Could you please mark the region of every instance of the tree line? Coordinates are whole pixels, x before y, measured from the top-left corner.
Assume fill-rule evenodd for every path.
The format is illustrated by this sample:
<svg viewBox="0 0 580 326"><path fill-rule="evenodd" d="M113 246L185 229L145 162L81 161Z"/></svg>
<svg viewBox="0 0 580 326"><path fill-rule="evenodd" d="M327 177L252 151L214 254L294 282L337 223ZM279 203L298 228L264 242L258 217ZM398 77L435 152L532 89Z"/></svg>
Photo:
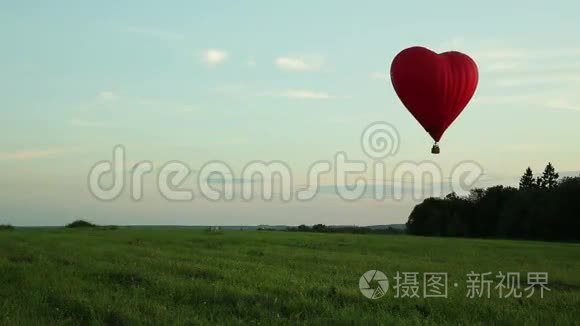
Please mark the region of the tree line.
<svg viewBox="0 0 580 326"><path fill-rule="evenodd" d="M276 231L299 232L329 233L341 233L364 234L404 234L406 230L395 228L390 226L386 227L378 227L354 226L329 226L322 224L317 224L310 226L302 224L303 225L287 227L283 229L280 229L264 227L258 228L258 230L263 231Z"/></svg>
<svg viewBox="0 0 580 326"><path fill-rule="evenodd" d="M527 168L520 180L518 188L498 185L484 189L480 188L472 189L467 195L462 196L452 193L443 198L429 198L414 207L406 224L408 233L426 236L442 236L525 239L574 241L580 240L580 176L560 179L552 164L548 163L541 175L535 178L531 167Z"/></svg>

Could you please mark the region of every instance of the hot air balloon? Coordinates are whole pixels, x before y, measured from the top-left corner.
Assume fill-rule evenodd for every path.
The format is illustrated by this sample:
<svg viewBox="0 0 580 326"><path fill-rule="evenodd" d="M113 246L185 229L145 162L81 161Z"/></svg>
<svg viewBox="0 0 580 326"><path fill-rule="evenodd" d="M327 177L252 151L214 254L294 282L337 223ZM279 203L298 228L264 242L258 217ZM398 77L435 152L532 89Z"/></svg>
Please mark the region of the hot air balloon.
<svg viewBox="0 0 580 326"><path fill-rule="evenodd" d="M465 54L454 51L439 54L423 47L411 47L400 52L393 60L390 73L393 86L398 96L406 108L429 134L435 142L432 148L432 154L439 154L439 142L447 128L451 125L460 114L474 95L478 82L478 69L475 61Z"/></svg>

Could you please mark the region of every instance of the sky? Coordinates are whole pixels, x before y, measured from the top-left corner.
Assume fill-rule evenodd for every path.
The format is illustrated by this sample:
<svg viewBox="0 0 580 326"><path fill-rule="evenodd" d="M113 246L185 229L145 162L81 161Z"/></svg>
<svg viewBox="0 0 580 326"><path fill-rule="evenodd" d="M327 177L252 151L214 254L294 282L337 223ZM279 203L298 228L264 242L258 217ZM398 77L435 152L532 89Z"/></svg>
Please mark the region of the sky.
<svg viewBox="0 0 580 326"><path fill-rule="evenodd" d="M446 176L461 162L474 161L486 172L478 185L514 185L528 165L538 173L550 160L558 170L571 175L580 170L580 150L580 25L577 21L580 3L570 0L548 3L544 1L350 1L247 1L235 3L223 1L46 1L0 1L0 223L19 225L60 225L81 217L102 224L186 224L203 225L308 224L377 224L404 223L417 201L412 199L376 201L370 195L349 203L327 191L308 202L271 200L212 202L199 197L189 202L169 202L155 190L155 174L145 176L146 191L141 201L132 200L127 190L113 201L100 201L88 191L88 173L97 162L111 159L114 146L121 145L126 149L127 174L135 163L147 160L158 170L169 161L185 162L192 169L184 187L195 182L196 172L207 162L219 160L230 166L237 180L246 164L255 161L280 161L291 167L294 185L306 184L309 167L316 161L331 160L341 151L351 159L376 162L361 149L361 134L371 122L386 121L398 131L398 152L384 160L388 172L401 162L434 162ZM442 138L442 155L430 155L431 139L400 103L387 75L393 58L400 50L417 44L439 52L454 50L468 54L479 64L480 82L473 100ZM338 182L327 175L320 181L328 187Z"/></svg>

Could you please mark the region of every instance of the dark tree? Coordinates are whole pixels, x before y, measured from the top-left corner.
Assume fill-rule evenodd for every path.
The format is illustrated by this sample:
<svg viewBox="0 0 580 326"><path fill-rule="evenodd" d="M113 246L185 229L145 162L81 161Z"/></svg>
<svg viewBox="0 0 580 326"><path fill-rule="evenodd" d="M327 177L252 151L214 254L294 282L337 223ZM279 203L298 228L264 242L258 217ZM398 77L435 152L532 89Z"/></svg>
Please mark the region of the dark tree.
<svg viewBox="0 0 580 326"><path fill-rule="evenodd" d="M65 226L67 228L92 228L98 226L90 222L83 220L75 220L74 222L70 223Z"/></svg>
<svg viewBox="0 0 580 326"><path fill-rule="evenodd" d="M558 175L550 162L536 183L529 167L521 179L519 189L502 186L496 186L485 189L477 188L472 190L465 197L452 193L443 198L428 198L414 208L409 217L406 230L411 234L430 236L461 236L465 237L506 238L576 241L580 240L580 177L568 178L558 181Z"/></svg>
<svg viewBox="0 0 580 326"><path fill-rule="evenodd" d="M485 237L492 237L497 236L498 232L499 219L500 213L517 192L517 189L510 187L505 187L500 185L498 186L494 186L486 189L484 194L480 201L477 204L477 209L474 214L478 224L477 227L477 235Z"/></svg>
<svg viewBox="0 0 580 326"><path fill-rule="evenodd" d="M317 232L326 232L327 230L327 226L323 224L317 224L312 227L312 231Z"/></svg>
<svg viewBox="0 0 580 326"><path fill-rule="evenodd" d="M555 170L551 163L549 162L547 166L545 168L541 177L538 177L537 182L538 186L543 189L553 189L557 186L558 182L559 175Z"/></svg>
<svg viewBox="0 0 580 326"><path fill-rule="evenodd" d="M0 231L9 231L14 230L14 227L12 225L8 224L1 224L0 227Z"/></svg>
<svg viewBox="0 0 580 326"><path fill-rule="evenodd" d="M534 179L532 170L529 166L523 175L520 179L519 186L520 189L530 189L535 187L536 183Z"/></svg>
<svg viewBox="0 0 580 326"><path fill-rule="evenodd" d="M310 231L310 227L307 226L303 224L298 226L298 231L303 232L305 232Z"/></svg>

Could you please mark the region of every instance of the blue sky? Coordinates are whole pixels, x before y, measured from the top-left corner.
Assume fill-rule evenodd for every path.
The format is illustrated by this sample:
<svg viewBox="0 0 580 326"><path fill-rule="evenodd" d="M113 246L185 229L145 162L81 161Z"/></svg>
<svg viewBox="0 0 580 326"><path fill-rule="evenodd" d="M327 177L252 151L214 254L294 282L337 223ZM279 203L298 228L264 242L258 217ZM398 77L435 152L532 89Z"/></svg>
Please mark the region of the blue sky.
<svg viewBox="0 0 580 326"><path fill-rule="evenodd" d="M283 160L293 167L297 183L303 182L308 167L313 161L331 159L336 151L346 151L351 158L366 159L359 146L360 133L372 121L387 121L396 127L400 135L400 151L388 162L434 160L445 172L463 160L474 160L484 168L488 183L512 184L528 164L538 171L551 160L559 171L579 171L580 107L580 26L577 21L580 4L574 1L483 1L476 3L461 1L355 1L230 2L168 1L60 1L56 3L32 1L0 2L0 131L0 221L20 225L61 224L79 216L103 223L168 224L241 224L276 223L379 224L404 222L415 202L374 202L366 199L351 204L327 197L308 203L206 203L168 203L152 195L137 204L125 197L110 203L99 202L87 192L87 173L95 162L110 158L113 147L120 143L128 150L128 162L150 160L158 166L170 160L181 160L196 168L211 160L224 160L236 170L253 160ZM480 68L480 85L473 100L442 140L442 155L433 158L428 152L432 141L399 102L386 75L391 61L401 49L418 44L438 51L459 50L473 56Z"/></svg>

